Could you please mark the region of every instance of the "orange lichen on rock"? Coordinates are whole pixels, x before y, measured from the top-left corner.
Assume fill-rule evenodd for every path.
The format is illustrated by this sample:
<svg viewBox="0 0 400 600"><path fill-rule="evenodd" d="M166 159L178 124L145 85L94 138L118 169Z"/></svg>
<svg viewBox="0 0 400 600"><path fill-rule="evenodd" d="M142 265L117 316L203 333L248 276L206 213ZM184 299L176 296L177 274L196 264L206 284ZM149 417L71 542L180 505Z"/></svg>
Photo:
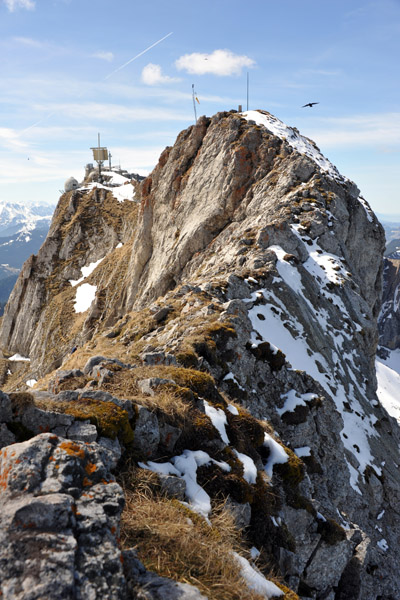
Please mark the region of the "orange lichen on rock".
<svg viewBox="0 0 400 600"><path fill-rule="evenodd" d="M85 458L85 453L84 449L80 447L80 446L72 441L66 441L62 443L58 446L68 454L83 459Z"/></svg>
<svg viewBox="0 0 400 600"><path fill-rule="evenodd" d="M85 466L85 471L90 475L96 471L97 469L96 465L93 463L89 463L91 462L87 463L86 468Z"/></svg>
<svg viewBox="0 0 400 600"><path fill-rule="evenodd" d="M11 470L11 466L8 464L6 464L3 469L0 470L0 487L3 491L7 489L8 479L9 474Z"/></svg>

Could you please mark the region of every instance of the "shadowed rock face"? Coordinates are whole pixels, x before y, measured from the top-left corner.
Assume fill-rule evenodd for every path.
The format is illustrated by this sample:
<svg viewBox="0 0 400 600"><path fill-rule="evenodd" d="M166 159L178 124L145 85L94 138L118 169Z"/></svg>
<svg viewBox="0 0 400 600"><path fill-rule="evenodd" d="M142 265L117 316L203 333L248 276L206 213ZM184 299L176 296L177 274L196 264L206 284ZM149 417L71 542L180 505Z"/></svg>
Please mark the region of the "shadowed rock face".
<svg viewBox="0 0 400 600"><path fill-rule="evenodd" d="M207 117L180 134L173 148L166 148L152 174L142 183L139 212L127 207L112 224L109 211L123 211L105 197L63 195L52 229L40 255L27 263L8 306L0 335L5 348L31 357L31 372L41 375L64 362L62 371L52 379L51 393L61 392L70 403L88 398L106 400L109 394L126 408L124 393L134 393L135 403L141 394L156 400L161 389L189 388L197 408L213 400L229 421L228 435L231 446L250 455L259 472L268 461L268 452L248 424L239 434L224 398L237 400L262 422L268 421L286 445L291 467L276 466L269 476L281 525L275 525L269 514L260 516L256 502L250 499L249 535L253 543L268 550L268 559L300 596L315 598L351 598L400 597L397 507L399 499L399 427L376 401L374 361L381 290L384 232L353 183L317 166L313 152L299 153L291 141L299 134L289 129L285 140L271 130L230 112ZM186 450L184 443L190 438L190 447L218 454L226 441L181 431L164 413L152 413L145 402L136 409L134 448L146 459L172 460ZM80 267L107 255L87 281L96 287L96 298L84 314L73 312L76 291L67 280L80 277ZM89 393L67 385L77 377L65 352L78 345L74 366L81 369L79 388L93 387ZM69 204L78 200L86 207L69 225ZM98 212L97 226L84 218L94 206ZM149 369L133 384L134 366ZM203 383L204 371L212 375L216 387ZM89 351L97 356L83 369ZM283 544L280 526L291 535ZM197 375L202 383L201 391L192 384ZM68 318L59 320L61 306ZM116 249L117 240L124 240L124 247ZM185 379L186 367L194 369ZM300 455L297 461L288 448ZM101 231L101 246L95 245Z"/></svg>
<svg viewBox="0 0 400 600"><path fill-rule="evenodd" d="M400 300L400 260L384 258L384 275L383 279L384 283L382 302L382 309L379 318L379 322L380 344L392 350L396 349L400 347L400 308L399 304Z"/></svg>

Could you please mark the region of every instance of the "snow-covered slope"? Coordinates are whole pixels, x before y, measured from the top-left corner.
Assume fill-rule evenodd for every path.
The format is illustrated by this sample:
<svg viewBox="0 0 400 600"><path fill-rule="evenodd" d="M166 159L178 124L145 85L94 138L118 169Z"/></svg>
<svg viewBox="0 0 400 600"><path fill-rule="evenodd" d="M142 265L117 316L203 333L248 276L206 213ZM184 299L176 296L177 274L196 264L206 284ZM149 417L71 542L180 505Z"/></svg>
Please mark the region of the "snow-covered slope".
<svg viewBox="0 0 400 600"><path fill-rule="evenodd" d="M125 175L117 170L113 169L103 170L102 175L104 183L102 184L96 181L89 182L85 181L79 189L83 191L89 191L95 188L104 189L111 192L115 199L122 203L125 200L135 200L135 188L131 181L136 178L126 173Z"/></svg>
<svg viewBox="0 0 400 600"><path fill-rule="evenodd" d="M381 403L390 415L400 421L400 349L390 351L386 359L380 358L376 360L376 368L378 384L377 393L379 399Z"/></svg>

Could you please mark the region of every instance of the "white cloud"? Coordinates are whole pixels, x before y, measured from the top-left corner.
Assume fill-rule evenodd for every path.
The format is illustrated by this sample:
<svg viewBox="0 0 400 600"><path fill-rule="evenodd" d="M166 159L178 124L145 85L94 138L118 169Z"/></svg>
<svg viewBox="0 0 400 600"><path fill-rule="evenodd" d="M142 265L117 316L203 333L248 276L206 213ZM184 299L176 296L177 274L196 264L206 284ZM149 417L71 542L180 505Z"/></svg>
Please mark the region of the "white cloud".
<svg viewBox="0 0 400 600"><path fill-rule="evenodd" d="M12 129L8 128L0 128L0 140L2 143L3 147L9 150L14 151L23 150L27 147L27 143L20 139L18 132Z"/></svg>
<svg viewBox="0 0 400 600"><path fill-rule="evenodd" d="M141 78L142 82L148 85L156 85L178 81L178 79L167 76L162 74L162 70L160 65L149 63L143 68Z"/></svg>
<svg viewBox="0 0 400 600"><path fill-rule="evenodd" d="M32 47L42 48L44 46L43 42L31 38L21 37L14 37L13 40L17 43L27 46Z"/></svg>
<svg viewBox="0 0 400 600"><path fill-rule="evenodd" d="M172 109L166 109L159 107L152 108L130 107L118 104L89 102L87 103L66 103L31 106L32 110L36 110L41 111L44 116L36 124L40 124L53 114L58 114L63 117L67 116L76 119L84 119L86 122L100 120L103 122L122 122L146 120L167 122L168 121L182 121L187 122L191 120L191 114L189 109L188 112Z"/></svg>
<svg viewBox="0 0 400 600"><path fill-rule="evenodd" d="M373 146L380 151L388 151L393 152L393 148L399 148L400 130L400 113L384 113L382 114L375 114L337 118L320 119L317 126L311 128L303 127L303 133L324 147L337 147L342 148L346 146L360 147Z"/></svg>
<svg viewBox="0 0 400 600"><path fill-rule="evenodd" d="M114 54L111 52L104 51L100 51L91 55L91 57L96 58L107 61L108 62L112 62L114 58Z"/></svg>
<svg viewBox="0 0 400 600"><path fill-rule="evenodd" d="M212 54L200 53L194 53L181 56L175 63L176 67L180 70L185 70L191 74L203 75L208 73L221 76L240 75L244 67L251 67L256 64L254 60L244 55L236 55L229 50L217 49Z"/></svg>
<svg viewBox="0 0 400 600"><path fill-rule="evenodd" d="M62 150L49 152L38 151L18 157L12 157L0 152L0 189L7 184L31 184L37 182L57 182L58 190L67 178L72 175L79 181L83 179L84 173L84 165L93 161L88 147L87 151L70 151L67 156ZM146 175L151 171L158 162L159 157L165 146L161 145L142 148L133 148L129 146L111 147L113 165L121 164L123 168Z"/></svg>
<svg viewBox="0 0 400 600"><path fill-rule="evenodd" d="M113 147L113 163L117 164L121 162L121 166L135 172L140 172L140 174L148 174L156 165L162 152L166 147L163 145L135 148L131 146L127 146Z"/></svg>
<svg viewBox="0 0 400 600"><path fill-rule="evenodd" d="M30 10L34 9L35 7L35 1L33 0L3 0L6 6L10 12L14 12L17 8L24 8Z"/></svg>

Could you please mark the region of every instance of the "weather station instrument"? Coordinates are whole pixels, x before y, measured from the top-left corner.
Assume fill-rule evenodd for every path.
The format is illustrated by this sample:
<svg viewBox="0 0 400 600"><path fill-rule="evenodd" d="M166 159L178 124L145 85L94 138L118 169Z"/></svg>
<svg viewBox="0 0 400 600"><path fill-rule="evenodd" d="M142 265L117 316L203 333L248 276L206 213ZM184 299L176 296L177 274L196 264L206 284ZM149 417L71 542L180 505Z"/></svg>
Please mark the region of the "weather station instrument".
<svg viewBox="0 0 400 600"><path fill-rule="evenodd" d="M92 147L91 149L93 153L93 158L98 164L99 178L99 182L101 182L101 168L104 162L108 160L109 158L108 149L105 147L101 147L100 144L100 132L98 135L98 146L96 147Z"/></svg>

